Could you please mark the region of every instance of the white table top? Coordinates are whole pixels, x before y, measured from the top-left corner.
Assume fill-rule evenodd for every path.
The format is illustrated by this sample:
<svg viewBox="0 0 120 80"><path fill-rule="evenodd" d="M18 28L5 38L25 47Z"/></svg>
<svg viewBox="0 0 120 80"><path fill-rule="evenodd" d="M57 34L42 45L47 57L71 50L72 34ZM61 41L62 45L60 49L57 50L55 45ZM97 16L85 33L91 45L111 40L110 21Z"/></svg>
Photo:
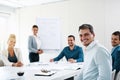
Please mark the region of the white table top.
<svg viewBox="0 0 120 80"><path fill-rule="evenodd" d="M12 67L10 66L0 67L0 80L63 80L70 77L74 76L80 72L80 70L76 70L74 69L79 67L80 66L81 68L81 64L75 64L63 63L57 64L59 63L55 64L57 63L33 63L35 64L26 65L28 66L18 67ZM35 74L40 72L41 70L42 69L46 69L52 71L56 71L56 73L51 76L35 76ZM19 76L18 77L17 72L22 72L20 71L24 71L24 75L23 76ZM73 66L75 67L72 67Z"/></svg>

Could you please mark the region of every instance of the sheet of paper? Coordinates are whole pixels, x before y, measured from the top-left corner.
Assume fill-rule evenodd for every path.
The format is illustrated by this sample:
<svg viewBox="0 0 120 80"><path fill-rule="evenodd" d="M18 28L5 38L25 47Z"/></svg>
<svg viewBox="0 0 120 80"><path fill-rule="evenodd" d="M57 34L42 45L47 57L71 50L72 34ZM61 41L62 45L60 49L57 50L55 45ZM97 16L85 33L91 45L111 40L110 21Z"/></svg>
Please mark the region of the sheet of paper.
<svg viewBox="0 0 120 80"><path fill-rule="evenodd" d="M51 76L57 72L55 71L44 72L40 71L41 72L35 73L35 76Z"/></svg>

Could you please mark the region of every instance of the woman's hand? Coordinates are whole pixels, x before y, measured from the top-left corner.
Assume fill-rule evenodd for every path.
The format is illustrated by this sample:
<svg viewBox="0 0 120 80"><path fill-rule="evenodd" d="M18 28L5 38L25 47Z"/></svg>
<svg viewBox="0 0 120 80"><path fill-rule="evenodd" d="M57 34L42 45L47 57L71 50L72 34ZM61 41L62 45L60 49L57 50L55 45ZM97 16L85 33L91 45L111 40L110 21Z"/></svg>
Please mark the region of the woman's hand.
<svg viewBox="0 0 120 80"><path fill-rule="evenodd" d="M37 52L38 54L42 54L43 52L42 48L41 50L40 48Z"/></svg>
<svg viewBox="0 0 120 80"><path fill-rule="evenodd" d="M17 63L13 63L12 66L19 67L23 66L23 63L19 61Z"/></svg>

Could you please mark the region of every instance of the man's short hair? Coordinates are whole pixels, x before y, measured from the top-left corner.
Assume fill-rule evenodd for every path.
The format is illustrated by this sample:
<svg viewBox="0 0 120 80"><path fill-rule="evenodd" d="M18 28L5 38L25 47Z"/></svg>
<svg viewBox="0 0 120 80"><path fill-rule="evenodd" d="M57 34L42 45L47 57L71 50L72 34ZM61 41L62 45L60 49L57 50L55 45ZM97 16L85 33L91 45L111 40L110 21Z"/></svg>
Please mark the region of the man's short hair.
<svg viewBox="0 0 120 80"><path fill-rule="evenodd" d="M119 36L119 41L120 39L120 31L116 31L112 33L112 35Z"/></svg>
<svg viewBox="0 0 120 80"><path fill-rule="evenodd" d="M69 35L68 38L70 37L74 37L73 38L75 41L75 36L73 35Z"/></svg>
<svg viewBox="0 0 120 80"><path fill-rule="evenodd" d="M79 32L80 30L81 29L89 29L92 34L94 34L93 26L89 24L81 24L83 25L79 26Z"/></svg>
<svg viewBox="0 0 120 80"><path fill-rule="evenodd" d="M38 26L37 25L33 25L32 29L33 28L38 28Z"/></svg>

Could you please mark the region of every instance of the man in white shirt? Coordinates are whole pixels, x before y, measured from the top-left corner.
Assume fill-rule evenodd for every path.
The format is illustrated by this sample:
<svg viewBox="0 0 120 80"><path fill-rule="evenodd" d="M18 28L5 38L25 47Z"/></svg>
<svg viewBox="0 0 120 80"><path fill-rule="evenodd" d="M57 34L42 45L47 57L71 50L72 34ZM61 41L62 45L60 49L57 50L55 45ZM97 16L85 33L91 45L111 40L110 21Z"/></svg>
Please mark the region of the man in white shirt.
<svg viewBox="0 0 120 80"><path fill-rule="evenodd" d="M79 27L79 32L80 40L85 47L86 48L85 50L85 54L84 65L82 69L80 75L80 79L78 80L111 80L112 71L111 56L108 50L100 44L95 40L94 41L95 34L93 28L90 24L84 24Z"/></svg>

